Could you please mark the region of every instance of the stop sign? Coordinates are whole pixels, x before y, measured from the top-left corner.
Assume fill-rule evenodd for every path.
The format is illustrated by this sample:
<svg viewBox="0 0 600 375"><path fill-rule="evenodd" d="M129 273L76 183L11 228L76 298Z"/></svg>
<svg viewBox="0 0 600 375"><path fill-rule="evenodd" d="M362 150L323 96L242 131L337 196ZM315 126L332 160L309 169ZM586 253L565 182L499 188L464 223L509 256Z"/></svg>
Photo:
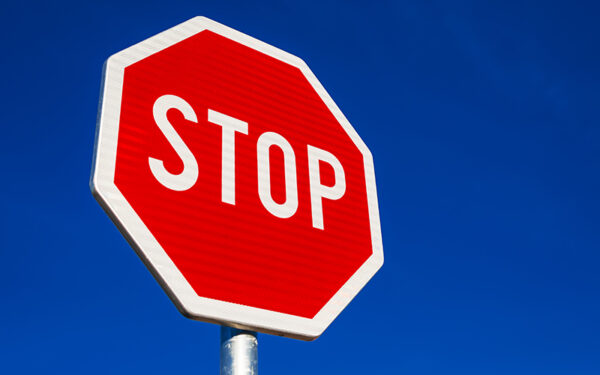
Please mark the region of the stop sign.
<svg viewBox="0 0 600 375"><path fill-rule="evenodd" d="M384 263L372 154L305 63L297 57L206 18L197 17L111 56L106 62L91 184L91 191L181 311L187 317L303 339L317 338Z"/></svg>

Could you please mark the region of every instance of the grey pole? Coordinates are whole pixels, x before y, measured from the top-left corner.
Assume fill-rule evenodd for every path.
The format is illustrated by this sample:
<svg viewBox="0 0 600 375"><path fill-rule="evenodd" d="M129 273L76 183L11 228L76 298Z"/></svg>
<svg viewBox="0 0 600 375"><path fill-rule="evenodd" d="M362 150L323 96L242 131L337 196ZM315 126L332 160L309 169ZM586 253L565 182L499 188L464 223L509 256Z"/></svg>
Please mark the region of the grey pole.
<svg viewBox="0 0 600 375"><path fill-rule="evenodd" d="M256 332L241 330L225 326L221 326L220 361L220 375L258 375L258 370L257 336Z"/></svg>

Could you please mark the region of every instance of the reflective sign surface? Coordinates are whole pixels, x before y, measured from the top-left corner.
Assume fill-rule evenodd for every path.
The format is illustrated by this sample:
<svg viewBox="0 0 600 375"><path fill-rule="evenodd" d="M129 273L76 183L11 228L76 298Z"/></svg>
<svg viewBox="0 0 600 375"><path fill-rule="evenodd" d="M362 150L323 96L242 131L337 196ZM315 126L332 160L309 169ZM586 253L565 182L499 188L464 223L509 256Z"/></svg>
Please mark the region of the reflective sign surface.
<svg viewBox="0 0 600 375"><path fill-rule="evenodd" d="M184 314L192 318L219 322L306 339L317 337L373 275L383 262L372 158L369 151L305 64L295 57L200 16L111 57L107 62L92 187L93 192Z"/></svg>

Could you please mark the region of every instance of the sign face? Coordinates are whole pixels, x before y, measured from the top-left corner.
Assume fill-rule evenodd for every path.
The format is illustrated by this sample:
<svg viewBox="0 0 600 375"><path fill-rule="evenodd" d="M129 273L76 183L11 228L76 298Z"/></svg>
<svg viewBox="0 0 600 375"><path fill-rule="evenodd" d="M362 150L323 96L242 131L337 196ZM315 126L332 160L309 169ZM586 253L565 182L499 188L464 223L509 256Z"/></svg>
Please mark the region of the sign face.
<svg viewBox="0 0 600 375"><path fill-rule="evenodd" d="M196 17L109 57L105 65L91 191L181 311L189 318L308 340L317 338L384 263L372 156L364 143L305 63L297 57L206 18Z"/></svg>

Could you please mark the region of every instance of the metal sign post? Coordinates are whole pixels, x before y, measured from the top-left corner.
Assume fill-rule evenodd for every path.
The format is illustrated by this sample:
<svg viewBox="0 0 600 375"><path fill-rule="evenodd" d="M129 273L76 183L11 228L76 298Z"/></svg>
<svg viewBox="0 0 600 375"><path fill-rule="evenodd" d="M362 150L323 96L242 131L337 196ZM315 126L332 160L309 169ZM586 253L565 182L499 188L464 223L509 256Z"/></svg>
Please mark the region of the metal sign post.
<svg viewBox="0 0 600 375"><path fill-rule="evenodd" d="M237 329L225 326L221 326L220 359L220 375L254 375L258 374L258 369L257 336L256 332Z"/></svg>

